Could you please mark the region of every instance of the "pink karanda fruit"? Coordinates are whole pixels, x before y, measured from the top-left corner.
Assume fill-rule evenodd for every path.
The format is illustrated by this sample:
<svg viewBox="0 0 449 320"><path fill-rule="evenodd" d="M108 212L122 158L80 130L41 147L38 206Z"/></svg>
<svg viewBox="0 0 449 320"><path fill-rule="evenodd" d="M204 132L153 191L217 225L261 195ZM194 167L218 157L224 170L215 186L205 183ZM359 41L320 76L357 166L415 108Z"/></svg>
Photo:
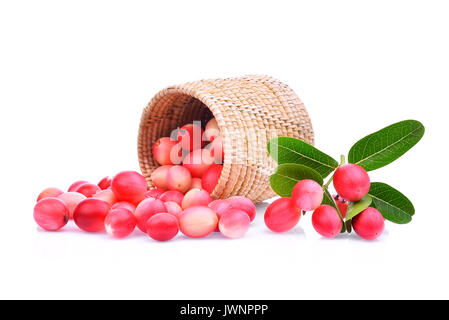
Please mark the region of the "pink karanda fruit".
<svg viewBox="0 0 449 320"><path fill-rule="evenodd" d="M158 213L149 218L146 224L146 232L149 236L155 240L160 241L167 241L173 238L178 234L179 230L178 219L171 214L167 213Z"/></svg>
<svg viewBox="0 0 449 320"><path fill-rule="evenodd" d="M320 184L313 180L309 179L303 179L305 180L298 181L294 187L292 193L292 199L297 208L304 211L312 211L320 206L323 200L323 190Z"/></svg>
<svg viewBox="0 0 449 320"><path fill-rule="evenodd" d="M210 148L210 153L211 155L214 159L215 163L220 164L222 164L224 160L224 154L223 141L221 136L219 136L211 143Z"/></svg>
<svg viewBox="0 0 449 320"><path fill-rule="evenodd" d="M154 142L152 150L154 159L161 165L172 165L173 163L172 159L171 158L171 150L177 145L177 141L172 140L168 137L163 137Z"/></svg>
<svg viewBox="0 0 449 320"><path fill-rule="evenodd" d="M100 187L97 186L97 185L90 183L86 183L79 185L75 190L75 191L84 195L88 198L90 198L96 194L97 192L101 191Z"/></svg>
<svg viewBox="0 0 449 320"><path fill-rule="evenodd" d="M328 238L333 238L338 235L341 231L342 227L342 222L335 208L331 206L327 205L321 205L313 212L312 217L312 224L315 230L321 235Z"/></svg>
<svg viewBox="0 0 449 320"><path fill-rule="evenodd" d="M266 226L271 230L275 232L284 232L288 231L292 229L296 226L299 221L301 217L301 210L295 206L294 202L289 197L284 197L276 200L269 205L265 212L264 219Z"/></svg>
<svg viewBox="0 0 449 320"><path fill-rule="evenodd" d="M106 201L99 199L89 198L84 200L78 204L74 211L73 217L76 225L81 229L88 232L98 232L104 230L104 222L106 217L109 212L111 207Z"/></svg>
<svg viewBox="0 0 449 320"><path fill-rule="evenodd" d="M219 230L225 237L233 239L240 238L244 236L247 232L250 226L251 221L247 213L241 210L235 209L229 209L224 212L220 217L218 226Z"/></svg>
<svg viewBox="0 0 449 320"><path fill-rule="evenodd" d="M167 213L174 215L175 217L179 217L179 216L182 212L182 208L176 202L170 201L166 201L168 202L164 202L166 209Z"/></svg>
<svg viewBox="0 0 449 320"><path fill-rule="evenodd" d="M71 184L67 191L70 192L75 192L75 190L82 184L87 183L89 182L84 180L80 180L78 181L77 181Z"/></svg>
<svg viewBox="0 0 449 320"><path fill-rule="evenodd" d="M101 190L94 195L93 195L92 199L93 198L101 199L107 202L112 206L113 205L118 201L117 198L111 189L104 189L106 190Z"/></svg>
<svg viewBox="0 0 449 320"><path fill-rule="evenodd" d="M179 225L181 232L185 235L189 237L197 238L204 237L208 235L214 231L217 227L218 223L218 216L213 210L208 207L202 206L195 206L188 208L181 213L179 217Z"/></svg>
<svg viewBox="0 0 449 320"><path fill-rule="evenodd" d="M222 172L223 166L219 164L213 164L204 172L201 181L202 179L202 188L208 192L210 194L211 194L217 185Z"/></svg>
<svg viewBox="0 0 449 320"><path fill-rule="evenodd" d="M184 196L181 192L172 190L174 191L167 191L162 194L158 199L164 202L171 201L175 202L179 205L182 206L182 203Z"/></svg>
<svg viewBox="0 0 449 320"><path fill-rule="evenodd" d="M194 150L185 157L183 162L183 166L187 168L191 172L192 177L201 178L204 172L214 163L214 159L211 155L210 150L206 149L198 149Z"/></svg>
<svg viewBox="0 0 449 320"><path fill-rule="evenodd" d="M218 199L219 200L215 200L208 204L208 207L212 209L218 215L219 219L224 212L231 208L231 204L227 201L226 200ZM219 230L218 225L217 228L213 231L218 232L219 232Z"/></svg>
<svg viewBox="0 0 449 320"><path fill-rule="evenodd" d="M66 205L63 201L57 198L51 197L46 197L37 202L34 209L33 215L34 219L39 226L45 230L50 231L56 231L66 225L69 219L69 210Z"/></svg>
<svg viewBox="0 0 449 320"><path fill-rule="evenodd" d="M37 200L37 201L41 201L39 200L50 197L57 197L63 193L63 191L57 188L50 187L45 189L38 195Z"/></svg>
<svg viewBox="0 0 449 320"><path fill-rule="evenodd" d="M361 237L367 240L374 240L382 234L384 230L384 219L382 215L376 208L369 207L357 215L352 219L352 225L356 233Z"/></svg>
<svg viewBox="0 0 449 320"><path fill-rule="evenodd" d="M180 144L183 149L190 152L194 150L200 149L204 147L205 143L203 139L203 135L204 133L201 127L195 124L187 124L178 129L177 135L177 140Z"/></svg>
<svg viewBox="0 0 449 320"><path fill-rule="evenodd" d="M204 188L202 186L202 179L200 178L192 178L191 190L192 189L200 189Z"/></svg>
<svg viewBox="0 0 449 320"><path fill-rule="evenodd" d="M130 210L123 208L117 208L115 209L111 209L107 215L104 222L106 232L110 235L116 238L122 238L126 237L131 234L134 230L136 226L137 221L134 215Z"/></svg>
<svg viewBox="0 0 449 320"><path fill-rule="evenodd" d="M154 185L158 188L167 190L168 189L167 184L167 178L168 170L174 166L172 165L162 165L164 166L157 167L151 174L150 178Z"/></svg>
<svg viewBox="0 0 449 320"><path fill-rule="evenodd" d="M162 194L166 192L166 190L159 188L153 188L149 190L148 190L145 197L147 198L149 197L157 199L159 199L159 198Z"/></svg>
<svg viewBox="0 0 449 320"><path fill-rule="evenodd" d="M117 202L113 205L112 205L111 209L123 208L128 210L134 214L136 207L134 204L124 201L119 201L121 202Z"/></svg>
<svg viewBox="0 0 449 320"><path fill-rule="evenodd" d="M163 202L158 199L148 198L139 203L134 212L134 214L137 220L137 226L141 231L146 232L146 223L149 218L154 215L158 213L164 213L167 211L165 206Z"/></svg>
<svg viewBox="0 0 449 320"><path fill-rule="evenodd" d="M113 177L107 176L100 180L100 182L98 184L99 188L103 190L107 189L111 186L112 178Z"/></svg>
<svg viewBox="0 0 449 320"><path fill-rule="evenodd" d="M85 199L86 199L86 196L77 192L65 192L60 195L57 198L63 201L66 205L69 211L69 219L73 219L73 214L74 210L79 203Z"/></svg>
<svg viewBox="0 0 449 320"><path fill-rule="evenodd" d="M215 118L212 118L212 119L208 121L205 128L204 135L207 140L211 142L213 142L216 137L220 136L220 131L218 125L218 124Z"/></svg>
<svg viewBox="0 0 449 320"><path fill-rule="evenodd" d="M207 191L202 189L192 189L186 193L182 201L181 206L184 210L190 207L195 206L206 206L213 201L213 200Z"/></svg>
<svg viewBox="0 0 449 320"><path fill-rule="evenodd" d="M124 171L117 174L113 179L111 185L112 190L116 196L119 201L126 201L131 203L136 204L140 203L145 197L147 190L147 183L144 177L140 173L133 171Z"/></svg>
<svg viewBox="0 0 449 320"><path fill-rule="evenodd" d="M250 219L250 221L254 221L256 214L256 208L253 202L247 198L242 196L233 196L225 200L229 203L229 204L231 208L240 210L245 211L248 215Z"/></svg>
<svg viewBox="0 0 449 320"><path fill-rule="evenodd" d="M183 166L179 165L172 166L167 172L166 180L167 188L170 190L174 190L183 193L187 192L190 189L192 181L192 177L189 170Z"/></svg>
<svg viewBox="0 0 449 320"><path fill-rule="evenodd" d="M365 169L358 165L349 163L339 166L335 172L333 178L333 184L338 194L345 199L351 201L358 201L362 198L369 192L370 188L370 179Z"/></svg>

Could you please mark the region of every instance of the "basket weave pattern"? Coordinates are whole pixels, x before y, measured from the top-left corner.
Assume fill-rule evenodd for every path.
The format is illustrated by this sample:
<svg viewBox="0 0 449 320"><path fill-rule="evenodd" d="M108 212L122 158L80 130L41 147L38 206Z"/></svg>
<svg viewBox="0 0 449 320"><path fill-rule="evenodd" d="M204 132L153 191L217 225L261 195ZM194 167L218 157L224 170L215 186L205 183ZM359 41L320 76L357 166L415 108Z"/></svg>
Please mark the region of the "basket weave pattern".
<svg viewBox="0 0 449 320"><path fill-rule="evenodd" d="M152 155L152 146L160 137L169 136L173 130L195 120L200 120L203 125L212 117L216 118L223 140L224 156L222 173L217 186L212 194L213 199L224 198L236 195L244 196L257 203L275 195L269 184L269 177L277 164L268 156L266 145L270 138L277 136L286 136L298 138L310 144L314 144L314 135L310 119L304 105L295 93L286 85L271 77L255 75L237 78L202 80L169 87L157 93L143 111L138 136L138 154L141 170L151 187L150 175L158 165Z"/></svg>

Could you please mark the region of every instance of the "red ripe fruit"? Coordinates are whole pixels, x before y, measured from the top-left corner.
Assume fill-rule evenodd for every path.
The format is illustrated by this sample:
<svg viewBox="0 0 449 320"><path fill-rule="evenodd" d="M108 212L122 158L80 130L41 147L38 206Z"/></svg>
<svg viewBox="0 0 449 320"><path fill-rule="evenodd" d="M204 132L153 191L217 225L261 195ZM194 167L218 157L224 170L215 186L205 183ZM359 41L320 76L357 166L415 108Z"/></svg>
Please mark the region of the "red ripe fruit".
<svg viewBox="0 0 449 320"><path fill-rule="evenodd" d="M99 199L92 198L88 198L79 203L75 209L73 214L74 220L77 226L81 229L88 232L98 232L104 230L104 222L107 215L110 209L110 205L106 201Z"/></svg>
<svg viewBox="0 0 449 320"><path fill-rule="evenodd" d="M117 202L117 199L115 195L111 189L106 189L98 192L92 197L95 198L101 199L107 202L112 206L113 205Z"/></svg>
<svg viewBox="0 0 449 320"><path fill-rule="evenodd" d="M214 160L210 153L210 150L204 149L197 149L188 154L184 159L183 166L187 168L190 172L193 177L201 178L203 174L214 162Z"/></svg>
<svg viewBox="0 0 449 320"><path fill-rule="evenodd" d="M221 215L229 209L231 209L231 205L228 201L220 199L216 200L215 200L208 204L209 209L210 207L218 216L220 220ZM218 225L215 231L218 232L219 232Z"/></svg>
<svg viewBox="0 0 449 320"><path fill-rule="evenodd" d="M134 230L137 222L135 217L132 212L127 209L123 208L117 208L111 210L107 215L104 222L105 228L107 233L112 236L116 238L122 238L126 237L131 234Z"/></svg>
<svg viewBox="0 0 449 320"><path fill-rule="evenodd" d="M181 206L179 206L176 202L170 201L168 201L164 203L167 211L167 213L174 215L176 217L177 217L181 214L182 210Z"/></svg>
<svg viewBox="0 0 449 320"><path fill-rule="evenodd" d="M345 164L338 167L334 174L333 179L333 184L337 193L345 199L351 201L358 201L362 198L369 192L370 188L370 179L366 171L361 166L354 164Z"/></svg>
<svg viewBox="0 0 449 320"><path fill-rule="evenodd" d="M219 178L220 178L223 167L222 165L218 164L213 164L205 171L202 177L202 188L208 192L210 194L212 193L218 183Z"/></svg>
<svg viewBox="0 0 449 320"><path fill-rule="evenodd" d="M104 190L110 187L111 186L112 178L113 177L107 176L105 177L101 180L100 181L98 184L98 185L100 188L100 189Z"/></svg>
<svg viewBox="0 0 449 320"><path fill-rule="evenodd" d="M54 188L50 187L52 188L47 188L42 191L38 196L37 201L39 201L44 198L53 197L57 197L63 193L63 191L57 188Z"/></svg>
<svg viewBox="0 0 449 320"><path fill-rule="evenodd" d="M269 205L265 212L264 219L266 226L271 230L275 232L285 232L295 227L299 221L301 217L301 210L296 207L294 203L290 198L285 197L276 200Z"/></svg>
<svg viewBox="0 0 449 320"><path fill-rule="evenodd" d="M205 144L205 141L203 141L203 131L200 126L193 124L187 124L180 128L177 133L177 140L180 144L182 148L187 151L191 151L203 148Z"/></svg>
<svg viewBox="0 0 449 320"><path fill-rule="evenodd" d="M356 216L352 220L352 225L356 233L361 237L367 240L374 240L382 234L384 230L384 219L381 213L377 209L369 207L363 211Z"/></svg>
<svg viewBox="0 0 449 320"><path fill-rule="evenodd" d="M305 179L297 182L293 189L292 194L292 199L298 209L305 211L310 211L314 210L319 207L322 202L323 198L323 190L321 186L316 181L309 179Z"/></svg>
<svg viewBox="0 0 449 320"><path fill-rule="evenodd" d="M255 219L256 213L256 208L253 202L247 198L246 198L242 196L234 196L227 199L225 200L229 203L231 208L236 209L242 210L246 212L250 218L251 222Z"/></svg>
<svg viewBox="0 0 449 320"><path fill-rule="evenodd" d="M136 204L142 201L145 197L147 190L147 183L145 179L142 175L137 172L133 171L124 171L119 173L113 178L111 186L114 193L119 201L125 201L130 202Z"/></svg>
<svg viewBox="0 0 449 320"><path fill-rule="evenodd" d="M75 192L76 188L82 184L87 183L88 183L88 181L80 180L75 182L68 188L68 192Z"/></svg>
<svg viewBox="0 0 449 320"><path fill-rule="evenodd" d="M171 201L175 202L179 205L182 206L182 203L184 196L181 192L177 191L165 191L159 198L160 200L164 202Z"/></svg>
<svg viewBox="0 0 449 320"><path fill-rule="evenodd" d="M181 207L185 210L189 207L196 206L206 206L214 200L211 197L208 192L202 189L192 189L186 193L182 201Z"/></svg>
<svg viewBox="0 0 449 320"><path fill-rule="evenodd" d="M316 231L321 235L328 238L332 238L336 236L341 232L342 226L342 222L336 210L332 206L326 205L322 205L316 209L313 213L312 218L312 224Z"/></svg>
<svg viewBox="0 0 449 320"><path fill-rule="evenodd" d="M178 234L179 230L178 221L176 217L168 213L158 213L149 218L146 224L146 232L149 236L155 240L160 241L165 241L169 240L173 238Z"/></svg>
<svg viewBox="0 0 449 320"><path fill-rule="evenodd" d="M75 191L84 195L88 198L92 197L93 195L102 190L97 185L90 183L86 183L79 185L75 190Z"/></svg>
<svg viewBox="0 0 449 320"><path fill-rule="evenodd" d="M333 197L341 213L343 218L346 218L346 215L349 203L344 199L338 195L334 195Z"/></svg>
<svg viewBox="0 0 449 320"><path fill-rule="evenodd" d="M134 204L128 202L122 201L123 202L118 202L114 204L111 208L112 209L123 208L128 210L134 214L136 207Z"/></svg>
<svg viewBox="0 0 449 320"><path fill-rule="evenodd" d="M164 189L156 188L152 188L154 189L150 189L146 194L146 198L151 197L157 199L164 193L165 193L165 191Z"/></svg>
<svg viewBox="0 0 449 320"><path fill-rule="evenodd" d="M139 203L134 212L134 214L137 220L137 226L141 231L146 232L146 223L149 218L154 215L158 213L164 213L167 211L165 206L163 202L158 199L148 198Z"/></svg>
<svg viewBox="0 0 449 320"><path fill-rule="evenodd" d="M159 139L154 143L153 148L153 156L156 161L161 165L172 165L173 163L172 159L171 158L171 152L172 148L178 143L176 141L172 140L168 137L164 137Z"/></svg>
<svg viewBox="0 0 449 320"><path fill-rule="evenodd" d="M40 200L35 206L33 215L36 222L40 227L48 231L54 231L58 230L68 223L69 217L69 211L67 207L63 201L59 199L50 197Z"/></svg>

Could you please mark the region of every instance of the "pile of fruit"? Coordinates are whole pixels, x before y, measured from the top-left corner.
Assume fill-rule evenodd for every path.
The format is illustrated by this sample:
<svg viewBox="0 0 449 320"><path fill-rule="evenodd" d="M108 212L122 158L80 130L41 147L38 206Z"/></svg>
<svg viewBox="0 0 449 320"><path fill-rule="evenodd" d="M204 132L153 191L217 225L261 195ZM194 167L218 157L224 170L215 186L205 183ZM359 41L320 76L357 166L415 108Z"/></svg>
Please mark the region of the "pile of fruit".
<svg viewBox="0 0 449 320"><path fill-rule="evenodd" d="M117 238L122 238L131 234L136 226L155 240L164 241L172 239L180 231L187 236L197 238L206 236L215 231L221 232L227 238L238 238L244 236L248 230L251 222L255 218L256 208L249 199L237 196L222 200L213 200L210 195L217 184L222 171L223 147L216 120L212 119L207 124L204 132L200 124L188 124L175 131L174 138L164 137L158 140L153 147L153 156L160 165L152 174L151 178L156 188L148 189L146 179L139 172L129 171L120 172L112 178L107 176L96 185L85 181L78 181L72 184L66 193L56 188L45 189L38 197L34 210L35 221L44 229L51 231L60 230L71 218L79 228L88 232L99 232L105 230L109 234Z"/></svg>

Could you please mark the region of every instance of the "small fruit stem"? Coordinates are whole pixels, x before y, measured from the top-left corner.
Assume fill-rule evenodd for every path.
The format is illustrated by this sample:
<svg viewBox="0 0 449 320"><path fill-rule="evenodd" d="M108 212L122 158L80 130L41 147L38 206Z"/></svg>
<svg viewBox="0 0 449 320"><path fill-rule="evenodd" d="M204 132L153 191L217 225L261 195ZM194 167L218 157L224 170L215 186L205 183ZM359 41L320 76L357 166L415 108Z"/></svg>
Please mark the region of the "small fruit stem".
<svg viewBox="0 0 449 320"><path fill-rule="evenodd" d="M340 161L341 159L340 164L341 165L345 164L345 156L343 155L341 155Z"/></svg>

